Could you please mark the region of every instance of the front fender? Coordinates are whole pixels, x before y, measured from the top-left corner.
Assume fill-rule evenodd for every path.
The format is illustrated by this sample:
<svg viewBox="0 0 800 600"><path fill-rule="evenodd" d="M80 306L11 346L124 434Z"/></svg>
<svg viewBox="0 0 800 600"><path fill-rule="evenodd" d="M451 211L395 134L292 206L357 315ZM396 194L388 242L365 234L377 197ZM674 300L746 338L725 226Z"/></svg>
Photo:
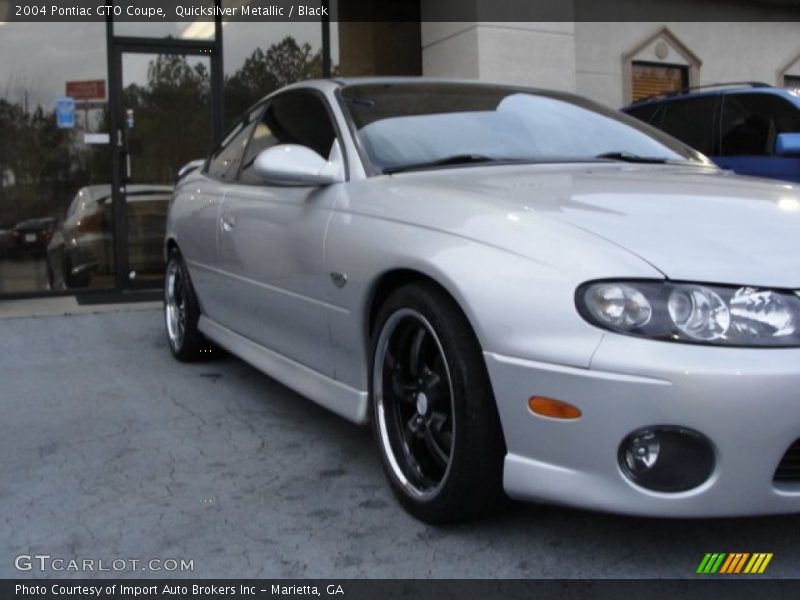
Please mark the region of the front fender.
<svg viewBox="0 0 800 600"><path fill-rule="evenodd" d="M386 272L397 269L416 271L435 281L450 293L468 318L484 351L587 369L603 334L601 330L586 323L578 314L574 305L575 288L589 279L614 276L639 277L662 277L657 271L621 250L620 271L600 267L602 261L581 260L558 253L546 253L541 262L496 246L439 230L361 214L337 212L332 217L326 244L326 261L329 272L347 274L347 285L339 289L331 284L329 293L331 334L336 355L336 374L338 379L358 389L368 389L368 345L365 334L374 286Z"/></svg>

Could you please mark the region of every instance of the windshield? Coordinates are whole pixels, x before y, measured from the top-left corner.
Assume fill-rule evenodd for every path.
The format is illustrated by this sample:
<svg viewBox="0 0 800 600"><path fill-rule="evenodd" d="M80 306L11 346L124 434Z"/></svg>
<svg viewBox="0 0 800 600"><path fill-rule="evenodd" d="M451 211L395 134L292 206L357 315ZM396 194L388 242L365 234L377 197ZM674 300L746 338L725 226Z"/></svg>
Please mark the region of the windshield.
<svg viewBox="0 0 800 600"><path fill-rule="evenodd" d="M357 84L344 87L341 92L342 103L351 120L362 151L374 172L389 173L418 168L435 168L458 164L619 160L634 162L693 162L703 165L709 164L705 158L680 142L633 118L572 95L499 86L452 83L391 83L387 84Z"/></svg>

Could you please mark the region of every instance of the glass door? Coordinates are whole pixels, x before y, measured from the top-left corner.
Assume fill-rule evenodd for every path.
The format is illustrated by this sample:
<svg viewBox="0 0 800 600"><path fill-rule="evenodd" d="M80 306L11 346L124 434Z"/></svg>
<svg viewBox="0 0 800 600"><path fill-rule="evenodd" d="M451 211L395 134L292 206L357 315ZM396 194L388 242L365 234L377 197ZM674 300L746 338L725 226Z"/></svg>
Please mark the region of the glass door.
<svg viewBox="0 0 800 600"><path fill-rule="evenodd" d="M163 247L168 203L180 169L189 162L207 156L213 141L211 57L207 54L191 55L169 48L152 52L120 50L118 59L120 84L118 114L119 199L115 205L123 207L124 219L115 219L122 252L118 265L120 286L129 288L159 287L164 269Z"/></svg>
<svg viewBox="0 0 800 600"><path fill-rule="evenodd" d="M104 217L103 205L111 190L111 157L107 95L106 29L102 22L70 23L72 38L81 40L79 58L63 44L64 23L2 22L0 37L0 132L0 294L37 294L68 289L106 288L114 285L113 260L113 231ZM53 49L43 53L44 46Z"/></svg>

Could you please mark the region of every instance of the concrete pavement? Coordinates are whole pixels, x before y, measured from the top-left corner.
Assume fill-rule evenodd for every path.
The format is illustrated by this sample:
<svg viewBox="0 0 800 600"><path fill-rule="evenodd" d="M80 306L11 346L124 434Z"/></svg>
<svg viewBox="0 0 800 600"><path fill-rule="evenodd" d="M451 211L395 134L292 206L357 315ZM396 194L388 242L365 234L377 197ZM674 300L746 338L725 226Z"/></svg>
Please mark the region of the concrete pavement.
<svg viewBox="0 0 800 600"><path fill-rule="evenodd" d="M692 577L705 552L774 552L766 577L800 576L799 517L681 521L637 519L545 506L515 505L502 515L476 523L444 528L429 527L412 519L399 508L386 485L367 429L356 427L327 412L230 356L186 366L173 361L165 344L160 310L148 310L83 315L23 317L0 321L0 577L94 576L96 572L16 570L13 563L18 555L49 554L53 559L138 560L136 570L106 573L111 576L272 577ZM152 559L193 560L192 572L142 571L140 565Z"/></svg>

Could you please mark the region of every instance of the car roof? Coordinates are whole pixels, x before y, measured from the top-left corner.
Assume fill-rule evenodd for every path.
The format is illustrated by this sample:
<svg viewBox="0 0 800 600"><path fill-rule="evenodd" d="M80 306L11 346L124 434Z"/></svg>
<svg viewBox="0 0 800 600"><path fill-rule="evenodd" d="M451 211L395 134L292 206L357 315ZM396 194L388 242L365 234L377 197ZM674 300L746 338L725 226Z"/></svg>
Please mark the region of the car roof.
<svg viewBox="0 0 800 600"><path fill-rule="evenodd" d="M421 83L442 84L461 84L479 86L488 86L505 85L499 83L487 81L482 81L471 79L448 78L421 76L362 76L360 77L337 77L333 80L343 85L362 85L366 84L370 85L391 84L417 84Z"/></svg>
<svg viewBox="0 0 800 600"><path fill-rule="evenodd" d="M15 227L28 226L34 225L35 226L51 224L57 220L53 217L38 217L36 218L31 218L25 219L17 223Z"/></svg>
<svg viewBox="0 0 800 600"><path fill-rule="evenodd" d="M338 77L332 80L342 87L366 85L456 85L480 88L503 88L513 90L518 90L533 93L554 93L572 96L576 94L564 90L553 88L545 88L499 81L433 77L423 76L365 76L363 77Z"/></svg>
<svg viewBox="0 0 800 600"><path fill-rule="evenodd" d="M571 96L576 94L564 90L532 87L531 86L505 83L497 81L482 81L471 79L445 78L422 76L361 76L359 77L336 77L329 79L316 79L300 81L283 87L273 92L270 96L283 91L294 89L312 88L327 91L350 86L363 85L418 85L423 84L446 85L462 85L476 87L498 87L535 93L556 93Z"/></svg>
<svg viewBox="0 0 800 600"><path fill-rule="evenodd" d="M742 85L735 85L731 87L718 88L714 87L689 89L684 91L674 92L642 99L629 104L626 108L650 106L683 99L714 96L722 96L734 94L776 95L787 99L800 108L800 94L791 90L766 84L752 83L748 86Z"/></svg>

